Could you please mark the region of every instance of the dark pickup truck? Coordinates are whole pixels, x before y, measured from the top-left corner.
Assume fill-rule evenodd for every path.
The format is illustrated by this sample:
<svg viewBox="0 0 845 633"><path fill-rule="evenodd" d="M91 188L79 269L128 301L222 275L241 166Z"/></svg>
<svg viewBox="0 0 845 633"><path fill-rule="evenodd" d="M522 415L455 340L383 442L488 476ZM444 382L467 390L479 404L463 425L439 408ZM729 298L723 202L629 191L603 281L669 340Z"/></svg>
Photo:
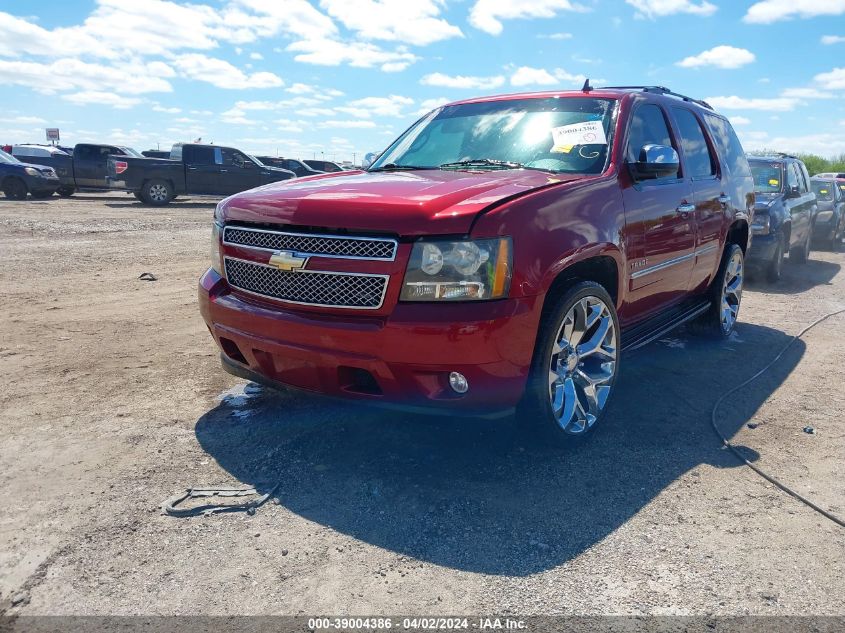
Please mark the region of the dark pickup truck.
<svg viewBox="0 0 845 633"><path fill-rule="evenodd" d="M80 190L96 191L109 189L110 185L106 178L109 156L141 157L140 153L130 147L101 144L77 144L70 155L66 153L52 150L52 148L34 145L14 145L11 154L23 162L52 167L58 175L60 183L57 193L65 198Z"/></svg>
<svg viewBox="0 0 845 633"><path fill-rule="evenodd" d="M170 159L163 159L140 157L112 157L109 161L109 184L114 188L130 190L144 203L156 206L167 205L175 196L184 194L205 195L229 195L267 184L294 178L295 174L287 170L268 166L251 156L234 148L213 145L191 144L175 144L171 151Z"/></svg>

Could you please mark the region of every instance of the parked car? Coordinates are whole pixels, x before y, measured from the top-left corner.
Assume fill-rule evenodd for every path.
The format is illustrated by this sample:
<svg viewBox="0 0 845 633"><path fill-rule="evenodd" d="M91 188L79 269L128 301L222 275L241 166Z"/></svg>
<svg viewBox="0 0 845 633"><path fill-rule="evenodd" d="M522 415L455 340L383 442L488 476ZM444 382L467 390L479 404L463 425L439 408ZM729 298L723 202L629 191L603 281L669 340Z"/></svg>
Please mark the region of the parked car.
<svg viewBox="0 0 845 633"><path fill-rule="evenodd" d="M109 189L109 184L106 179L108 157L112 155L141 157L140 153L129 147L104 144L90 144L85 143L74 146L71 154L52 146L28 145L15 145L12 152L15 157L29 162L53 167L59 176L61 184L58 190L59 196L68 197L78 190L99 191Z"/></svg>
<svg viewBox="0 0 845 633"><path fill-rule="evenodd" d="M344 168L336 163L331 161L321 160L314 160L304 159L302 162L313 169L319 171L329 173L334 173L344 171Z"/></svg>
<svg viewBox="0 0 845 633"><path fill-rule="evenodd" d="M158 206L168 204L175 196L184 194L205 195L229 195L267 184L294 178L294 174L287 170L268 166L251 156L234 148L211 145L179 143L173 146L169 159L161 159L141 157L112 157L109 162L109 181L112 187L130 190L144 203Z"/></svg>
<svg viewBox="0 0 845 633"><path fill-rule="evenodd" d="M145 150L140 153L145 157L152 158L170 158L170 150Z"/></svg>
<svg viewBox="0 0 845 633"><path fill-rule="evenodd" d="M0 150L0 187L7 198L15 200L26 200L27 194L31 194L33 198L46 198L52 196L59 186L60 182L54 169L43 165L24 163L4 151Z"/></svg>
<svg viewBox="0 0 845 633"><path fill-rule="evenodd" d="M845 172L828 172L824 173L820 173L815 175L814 177L826 178L831 179L845 179Z"/></svg>
<svg viewBox="0 0 845 633"><path fill-rule="evenodd" d="M200 308L230 373L266 384L395 406L489 415L521 409L520 418L558 439L586 435L602 420L618 374L620 352L642 346L687 321L720 339L729 336L735 327L743 290L744 262L754 205L753 182L746 155L728 120L701 102L655 87L591 89L473 99L438 108L416 122L364 173L341 173L283 183L229 197L217 205L213 228L211 266L199 282Z"/></svg>
<svg viewBox="0 0 845 633"><path fill-rule="evenodd" d="M813 228L817 210L816 198L809 185L810 178L804 163L798 158L785 155L768 157L750 157L749 160L754 177L755 189L755 215L752 227L753 245L748 254L748 267L763 272L768 280L774 282L781 278L783 259L788 252L790 263L805 263L809 258Z"/></svg>
<svg viewBox="0 0 845 633"><path fill-rule="evenodd" d="M831 248L838 248L845 237L845 177L841 179L813 176L811 180L811 187L816 197L818 210L814 226L813 239L822 241Z"/></svg>
<svg viewBox="0 0 845 633"><path fill-rule="evenodd" d="M296 159L267 156L261 156L257 158L265 164L289 170L294 173L297 177L302 177L316 175L324 173L324 172L311 167L304 162Z"/></svg>

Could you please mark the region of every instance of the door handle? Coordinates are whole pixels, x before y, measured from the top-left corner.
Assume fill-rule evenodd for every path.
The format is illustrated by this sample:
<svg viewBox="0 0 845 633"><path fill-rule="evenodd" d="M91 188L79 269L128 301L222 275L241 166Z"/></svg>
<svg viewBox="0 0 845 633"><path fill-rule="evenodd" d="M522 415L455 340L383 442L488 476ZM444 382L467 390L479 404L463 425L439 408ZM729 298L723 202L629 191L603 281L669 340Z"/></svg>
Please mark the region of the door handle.
<svg viewBox="0 0 845 633"><path fill-rule="evenodd" d="M719 203L723 205L724 206L728 205L731 201L731 197L725 194L721 194L718 198Z"/></svg>
<svg viewBox="0 0 845 633"><path fill-rule="evenodd" d="M191 171L198 171L198 168L196 167L188 167L188 170Z"/></svg>
<svg viewBox="0 0 845 633"><path fill-rule="evenodd" d="M691 213L695 211L695 205L691 203L682 203L677 207L676 211L680 214L687 214Z"/></svg>
<svg viewBox="0 0 845 633"><path fill-rule="evenodd" d="M224 169L220 169L219 172L220 173L228 173L228 170Z"/></svg>

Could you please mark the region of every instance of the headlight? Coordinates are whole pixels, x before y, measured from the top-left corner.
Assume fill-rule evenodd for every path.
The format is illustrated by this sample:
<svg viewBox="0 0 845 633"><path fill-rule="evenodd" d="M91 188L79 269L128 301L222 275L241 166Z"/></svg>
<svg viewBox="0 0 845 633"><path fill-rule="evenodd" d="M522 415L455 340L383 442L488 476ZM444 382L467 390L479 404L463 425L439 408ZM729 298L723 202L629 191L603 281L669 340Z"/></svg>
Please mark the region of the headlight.
<svg viewBox="0 0 845 633"><path fill-rule="evenodd" d="M768 235L770 232L770 216L766 213L760 213L755 215L751 228L754 235Z"/></svg>
<svg viewBox="0 0 845 633"><path fill-rule="evenodd" d="M29 175L32 176L41 176L41 172L38 170L34 168L30 167L26 167L24 171Z"/></svg>
<svg viewBox="0 0 845 633"><path fill-rule="evenodd" d="M222 226L215 221L213 225L210 249L211 268L220 275L223 276L223 270L221 246L221 238Z"/></svg>
<svg viewBox="0 0 845 633"><path fill-rule="evenodd" d="M510 237L489 239L457 241L424 241L415 243L409 261L400 297L401 301L457 301L498 299L508 295L512 271L512 250Z"/></svg>

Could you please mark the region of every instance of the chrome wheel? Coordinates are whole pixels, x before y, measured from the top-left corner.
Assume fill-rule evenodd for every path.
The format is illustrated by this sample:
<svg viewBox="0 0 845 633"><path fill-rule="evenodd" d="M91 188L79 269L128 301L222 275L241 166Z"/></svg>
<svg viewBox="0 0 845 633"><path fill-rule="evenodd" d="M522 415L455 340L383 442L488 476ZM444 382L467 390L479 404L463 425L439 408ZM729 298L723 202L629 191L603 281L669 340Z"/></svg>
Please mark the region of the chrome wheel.
<svg viewBox="0 0 845 633"><path fill-rule="evenodd" d="M148 195L150 199L156 202L163 202L167 200L168 196L168 191L166 186L162 184L154 184L149 187L148 191Z"/></svg>
<svg viewBox="0 0 845 633"><path fill-rule="evenodd" d="M549 394L552 411L556 421L563 431L572 434L583 433L592 427L607 403L617 366L617 334L613 317L609 308L601 298L588 296L580 299L568 310L554 340L549 371Z"/></svg>
<svg viewBox="0 0 845 633"><path fill-rule="evenodd" d="M723 332L728 333L732 330L736 322L740 305L744 278L744 265L741 251L737 250L731 257L726 266L721 296L720 315L720 321Z"/></svg>

